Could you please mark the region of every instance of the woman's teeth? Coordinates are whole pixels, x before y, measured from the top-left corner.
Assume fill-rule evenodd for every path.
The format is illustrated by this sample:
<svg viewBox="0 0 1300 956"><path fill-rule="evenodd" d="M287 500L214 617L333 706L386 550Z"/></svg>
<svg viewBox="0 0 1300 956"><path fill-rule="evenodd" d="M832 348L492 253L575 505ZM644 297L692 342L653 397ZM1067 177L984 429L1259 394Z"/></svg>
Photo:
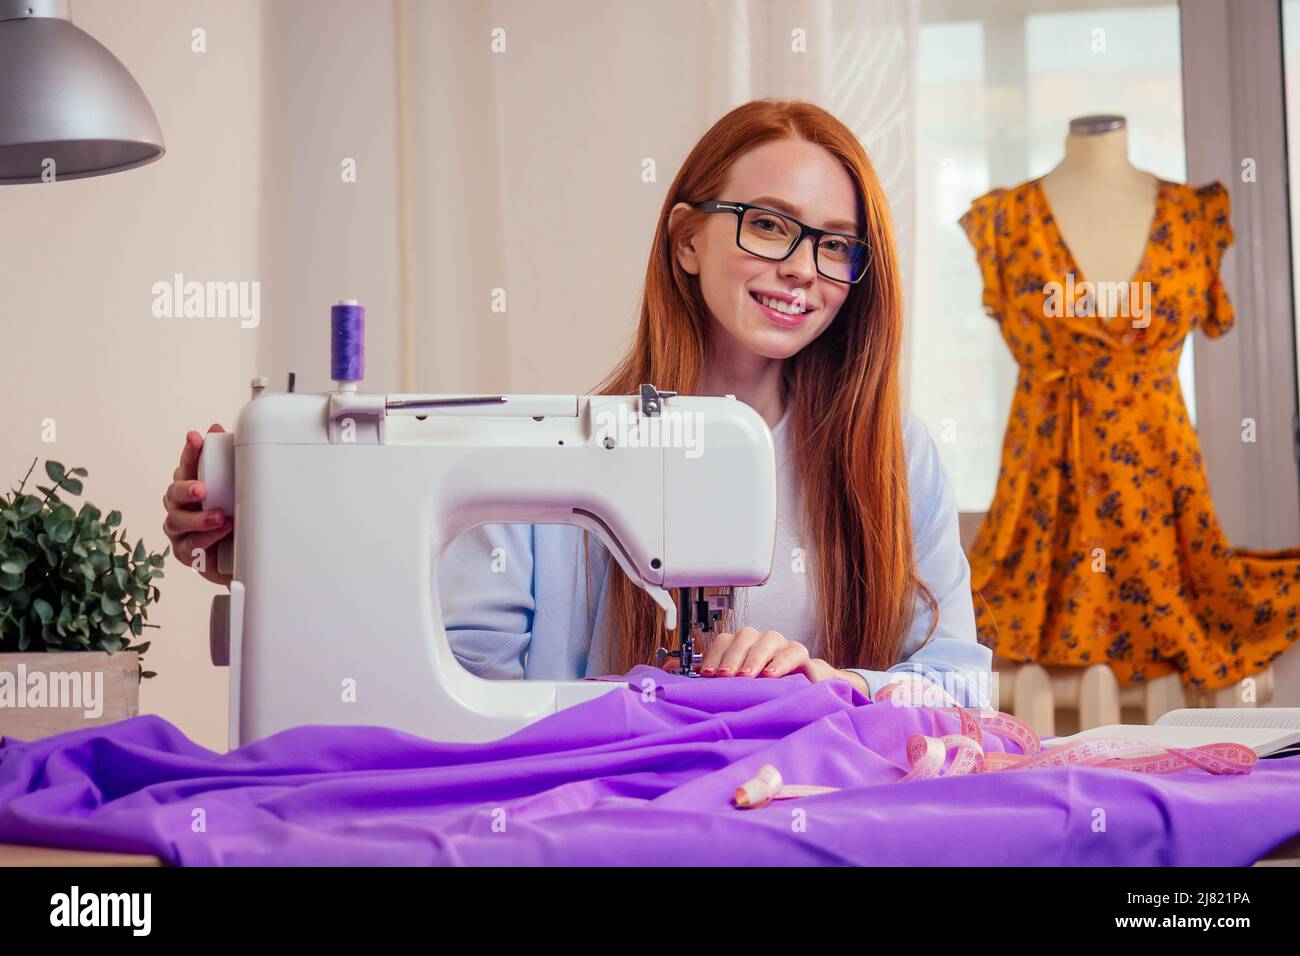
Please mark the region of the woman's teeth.
<svg viewBox="0 0 1300 956"><path fill-rule="evenodd" d="M802 315L806 310L806 308L786 301L751 293L756 300L771 309L790 315Z"/></svg>

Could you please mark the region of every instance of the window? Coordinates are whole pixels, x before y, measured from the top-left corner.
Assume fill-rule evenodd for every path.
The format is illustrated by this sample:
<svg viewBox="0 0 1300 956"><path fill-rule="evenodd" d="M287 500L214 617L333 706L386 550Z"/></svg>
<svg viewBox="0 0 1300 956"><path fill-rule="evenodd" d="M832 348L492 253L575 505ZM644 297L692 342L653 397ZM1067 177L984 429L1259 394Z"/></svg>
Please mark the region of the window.
<svg viewBox="0 0 1300 956"><path fill-rule="evenodd" d="M911 333L910 408L923 419L936 440L962 511L986 511L996 485L1002 440L1017 368L981 303L981 282L973 250L956 221L974 199L994 186L1009 187L1046 173L1061 160L1070 118L1106 112L1126 116L1131 163L1166 180L1186 181L1178 4L1091 4L1083 0L1024 0L997 5L963 0L923 0L918 73L917 250ZM1194 370L1190 342L1184 347L1180 372L1185 401L1195 423Z"/></svg>

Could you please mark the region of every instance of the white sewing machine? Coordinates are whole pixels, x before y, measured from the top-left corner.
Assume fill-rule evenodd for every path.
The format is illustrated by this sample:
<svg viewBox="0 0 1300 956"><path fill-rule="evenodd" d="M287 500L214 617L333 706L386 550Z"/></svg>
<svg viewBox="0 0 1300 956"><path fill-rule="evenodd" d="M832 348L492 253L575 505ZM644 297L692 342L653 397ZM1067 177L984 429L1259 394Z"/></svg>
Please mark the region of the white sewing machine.
<svg viewBox="0 0 1300 956"><path fill-rule="evenodd" d="M625 572L665 610L669 630L678 626L668 588L701 589L683 605L707 627L702 587L761 585L771 573L776 525L774 446L763 417L733 397L681 397L643 385L638 396L518 395L485 396L364 394L349 380L330 393L266 393L265 380L255 380L253 398L238 413L233 432L207 434L198 470L208 494L202 506L235 515L235 531L219 560L233 575L230 593L214 599L212 623L213 662L230 665L230 744L232 748L302 724L380 724L440 741L483 742L502 738L556 711L628 685L609 681L490 681L469 674L455 659L444 626L436 590L439 560L464 530L489 522L569 523L584 527L599 538ZM689 671L692 645L685 640L682 653Z"/></svg>

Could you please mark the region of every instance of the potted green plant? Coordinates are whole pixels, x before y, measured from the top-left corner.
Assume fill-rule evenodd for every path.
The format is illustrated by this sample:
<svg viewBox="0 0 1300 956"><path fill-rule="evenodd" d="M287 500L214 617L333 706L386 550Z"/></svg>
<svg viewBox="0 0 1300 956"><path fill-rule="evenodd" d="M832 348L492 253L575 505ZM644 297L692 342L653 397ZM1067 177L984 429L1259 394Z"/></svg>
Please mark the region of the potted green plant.
<svg viewBox="0 0 1300 956"><path fill-rule="evenodd" d="M137 715L139 679L156 676L140 662L150 642L133 643L147 626L148 605L160 601L160 590L152 581L162 577L168 547L160 554L148 553L142 539L130 546L118 510L104 514L88 501L75 510L62 496L81 496L87 471L47 460L44 467L51 484L36 486L36 494L24 492L36 460L18 487L0 498L0 736L26 740Z"/></svg>

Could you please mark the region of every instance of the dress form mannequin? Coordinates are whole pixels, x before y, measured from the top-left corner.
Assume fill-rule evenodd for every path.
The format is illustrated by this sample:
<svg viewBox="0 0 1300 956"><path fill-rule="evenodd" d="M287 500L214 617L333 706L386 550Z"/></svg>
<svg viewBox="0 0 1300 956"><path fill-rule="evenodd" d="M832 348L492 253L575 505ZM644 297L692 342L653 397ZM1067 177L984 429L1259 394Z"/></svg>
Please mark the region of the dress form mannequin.
<svg viewBox="0 0 1300 956"><path fill-rule="evenodd" d="M968 551L978 639L1001 658L1081 668L1104 662L1123 686L1143 683L1177 672L1188 689L1219 690L1261 673L1300 640L1300 550L1263 552L1231 546L1217 521L1199 444L1177 378L1177 364L1193 329L1214 340L1231 330L1237 316L1219 271L1223 255L1234 240L1230 194L1221 180L1194 186L1151 176L1128 163L1120 118L1083 125L1111 126L1091 136L1072 123L1065 161L1047 175L978 195L958 221L975 250L984 312L996 322L1018 368L993 501ZM1129 290L1129 315L1109 309L1111 292ZM1132 286L1139 286L1139 309L1132 309ZM1093 291L1105 311L1085 302Z"/></svg>
<svg viewBox="0 0 1300 956"><path fill-rule="evenodd" d="M1123 116L1088 116L1071 120L1063 161L1042 177L1040 184L1061 235L1082 275L1075 275L1075 281L1128 283L1137 271L1145 253L1156 210L1158 178L1132 165L1128 158L1127 135Z"/></svg>

